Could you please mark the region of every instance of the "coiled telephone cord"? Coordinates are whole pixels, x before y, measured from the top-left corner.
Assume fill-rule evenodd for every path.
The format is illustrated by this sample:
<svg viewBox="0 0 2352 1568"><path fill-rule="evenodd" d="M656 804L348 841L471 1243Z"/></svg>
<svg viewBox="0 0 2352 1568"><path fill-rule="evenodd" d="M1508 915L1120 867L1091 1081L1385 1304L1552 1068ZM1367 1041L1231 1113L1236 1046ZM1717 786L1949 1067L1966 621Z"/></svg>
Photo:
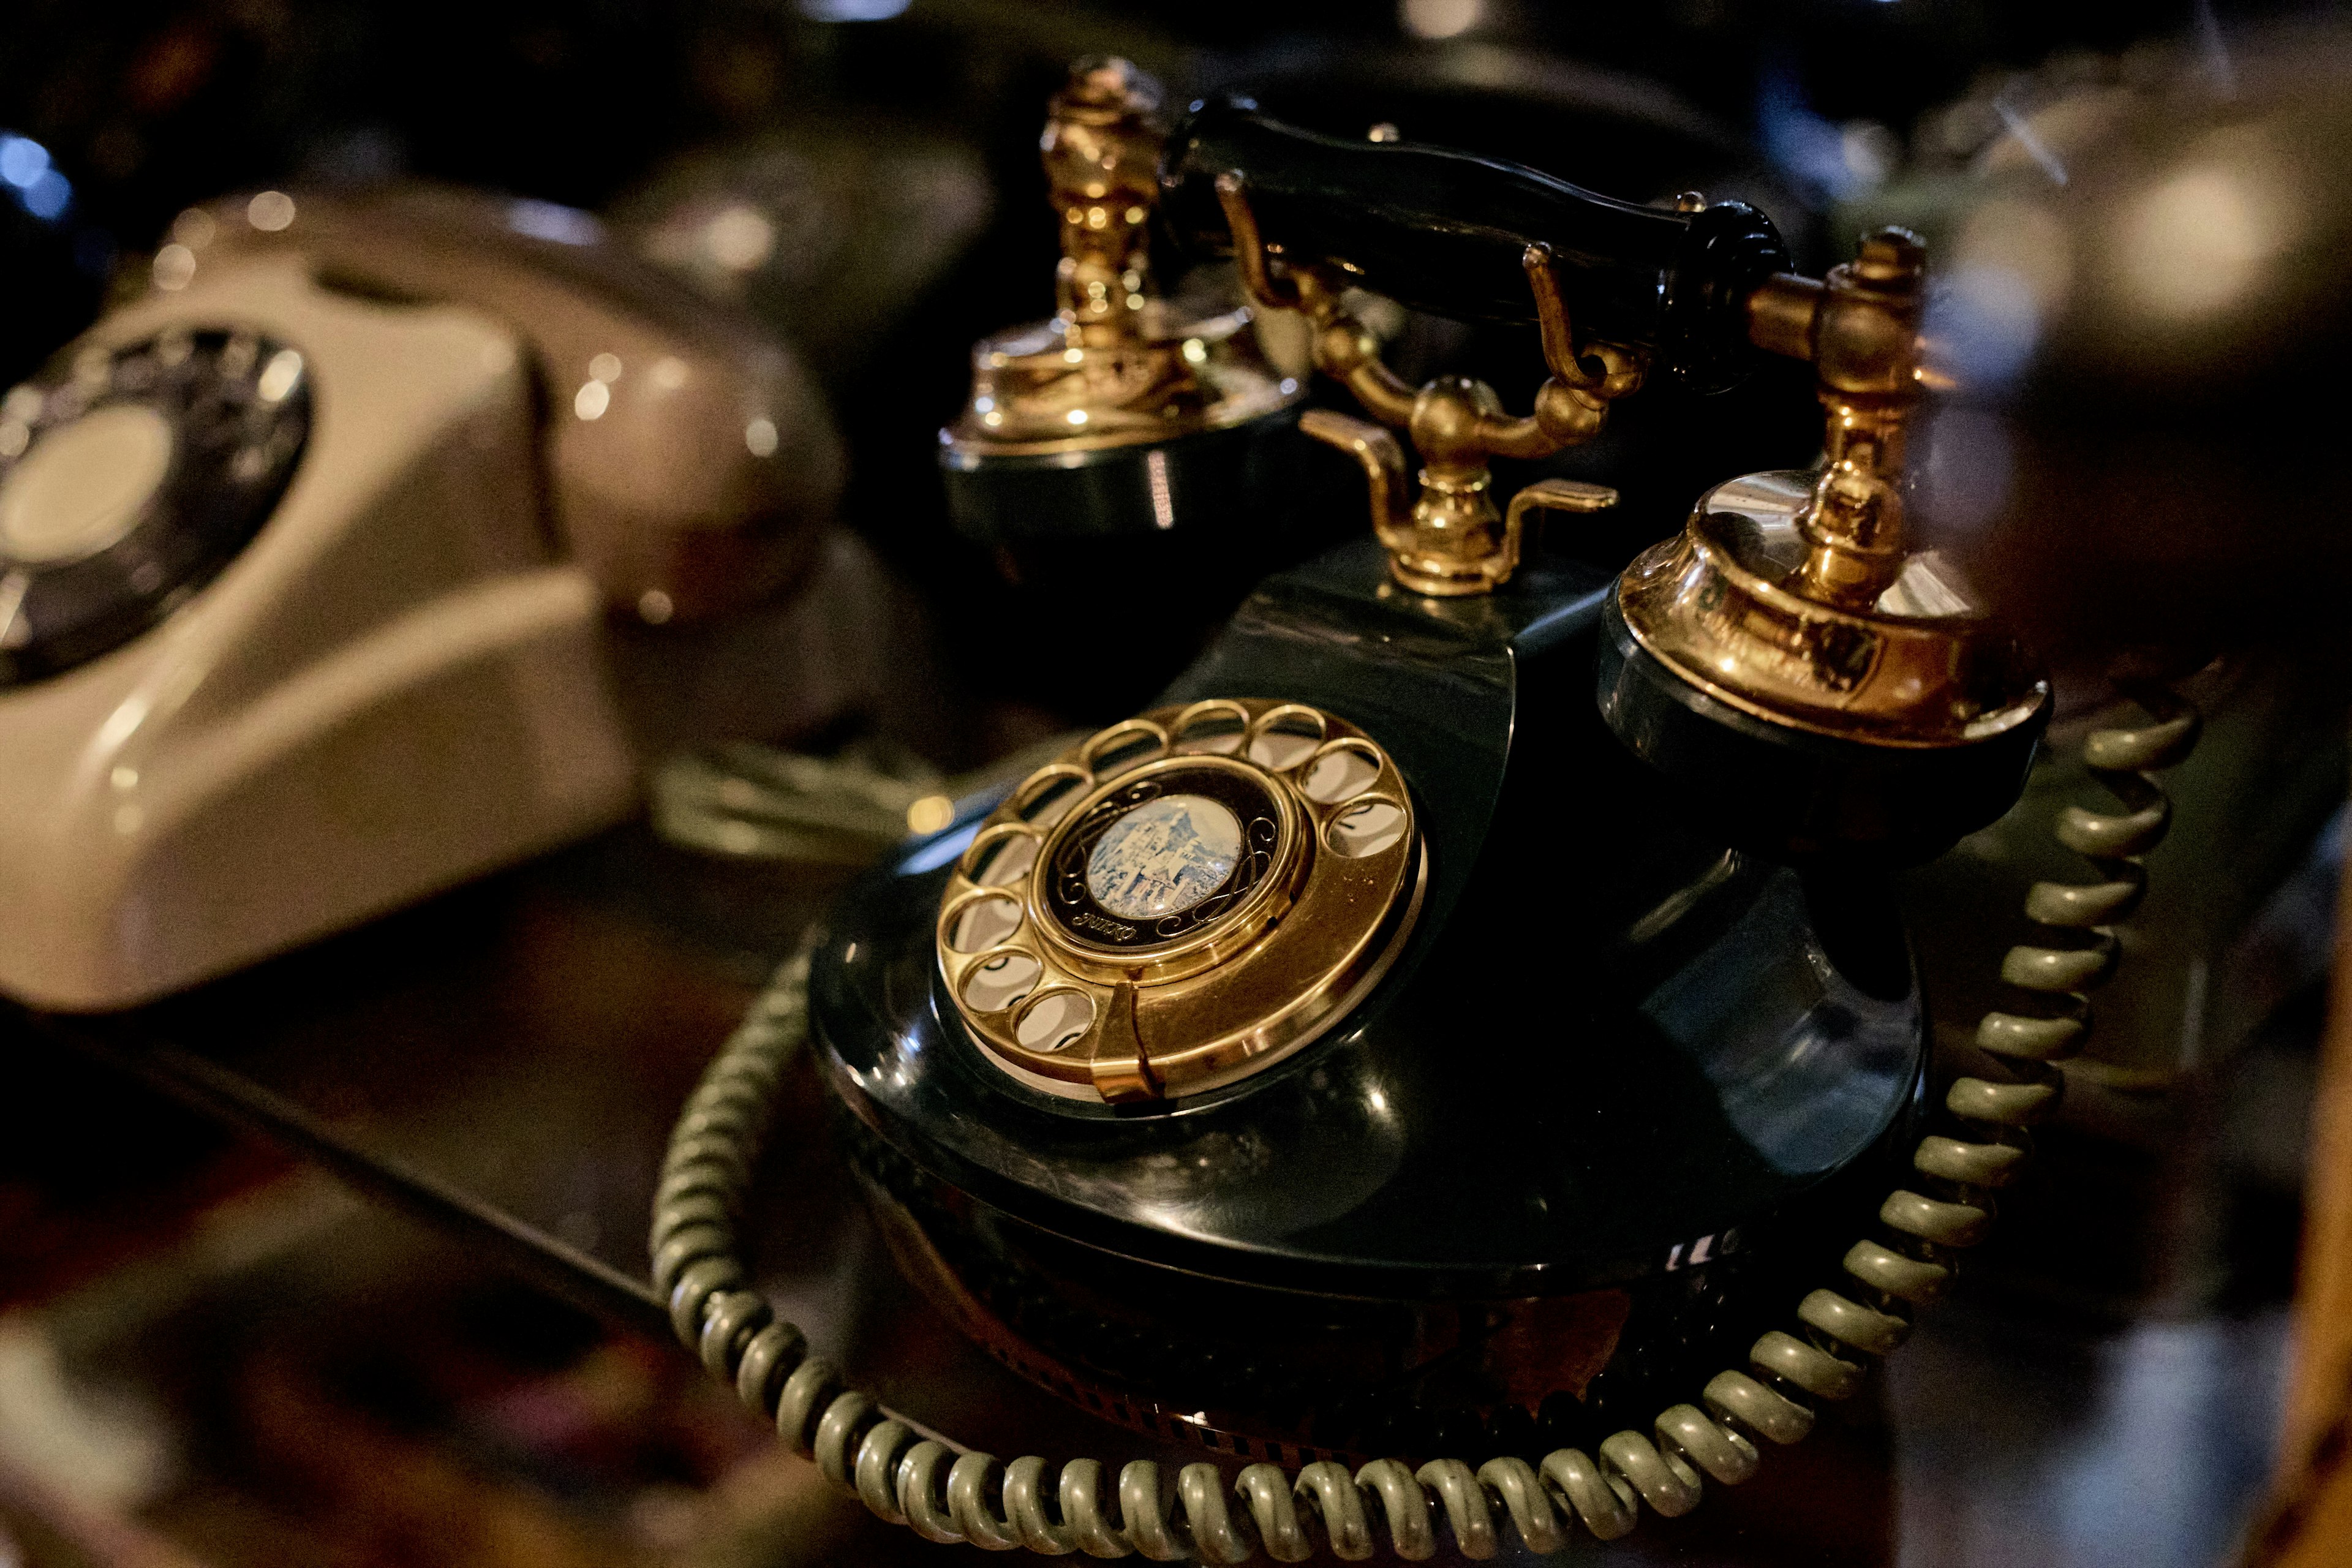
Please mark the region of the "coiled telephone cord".
<svg viewBox="0 0 2352 1568"><path fill-rule="evenodd" d="M1988 1013L1975 1039L1990 1069L1954 1080L1944 1101L1966 1136L1927 1135L1912 1162L1918 1177L1881 1205L1878 1229L1844 1256L1845 1281L1805 1297L1790 1329L1769 1331L1751 1347L1748 1367L1717 1373L1694 1403L1668 1407L1647 1432L1622 1429L1587 1452L1566 1447L1540 1459L1372 1461L1353 1471L1332 1460L1307 1464L1293 1478L1268 1462L1249 1465L1228 1485L1212 1462L1181 1466L1171 1500L1154 1460L1134 1459L1111 1478L1099 1459L997 1458L925 1436L845 1382L750 1285L735 1227L785 1069L807 1037L808 949L787 962L704 1075L672 1134L650 1235L655 1277L680 1339L794 1450L880 1517L934 1541L1048 1553L1242 1563L1262 1552L1276 1562L1370 1559L1383 1542L1404 1560L1429 1559L1440 1545L1439 1515L1463 1557L1491 1558L1512 1534L1537 1553L1564 1547L1576 1523L1604 1541L1630 1531L1643 1505L1671 1518L1696 1507L1706 1480L1738 1485L1757 1471L1764 1444L1793 1444L1811 1429L1818 1406L1855 1394L1869 1364L1906 1339L1915 1313L1949 1288L1956 1253L1983 1239L1994 1216L1993 1194L2014 1179L2031 1150L2026 1129L2055 1110L2064 1082L2056 1064L2082 1048L2091 1021L2085 993L2112 973L2117 953L2113 924L2129 916L2147 886L2140 860L2168 828L2170 804L2152 773L2185 759L2198 737L2196 710L2168 689L2131 689L2150 723L2095 730L2085 742L2088 768L2125 806L2119 814L2066 808L2055 836L2097 868L2096 883L2035 883L2025 903L2030 919L2077 937L2066 945L2012 947L2001 969L2009 983L2059 1003L2053 1015Z"/></svg>

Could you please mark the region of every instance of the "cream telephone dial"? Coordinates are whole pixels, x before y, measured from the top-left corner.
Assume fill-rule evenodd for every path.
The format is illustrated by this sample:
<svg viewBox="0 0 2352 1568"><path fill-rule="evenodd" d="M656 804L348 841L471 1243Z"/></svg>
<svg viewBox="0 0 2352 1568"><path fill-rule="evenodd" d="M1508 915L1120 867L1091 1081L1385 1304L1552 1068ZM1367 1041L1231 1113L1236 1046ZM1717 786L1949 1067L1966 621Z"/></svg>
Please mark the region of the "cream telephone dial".
<svg viewBox="0 0 2352 1568"><path fill-rule="evenodd" d="M2187 753L2197 717L2159 685L2136 690L2151 721L2093 736L2091 763L2127 809L2067 818L2093 879L2033 888L2027 912L2052 933L2004 964L2020 1000L1983 1018L1976 1062L1929 1099L1920 994L1887 875L2000 816L2019 793L2053 700L2039 663L1906 524L1905 442L1919 404L1924 247L1885 229L1822 279L1794 274L1769 218L1738 202L1637 207L1523 168L1407 142L1338 140L1283 123L1238 93L1199 102L1166 142L1159 187L1170 229L1195 253L1234 253L1259 304L1305 316L1318 363L1371 417L1307 410L1300 428L1355 457L1369 486L1369 537L1264 582L1200 659L1147 710L1098 731L857 884L720 1053L678 1122L654 1215L652 1268L683 1341L791 1444L880 1517L942 1542L1206 1562L1465 1554L1615 1536L1750 1477L1896 1346L1989 1226L2087 1023L2167 816L2153 773ZM753 1288L736 1225L784 1064L807 1044L895 1257L957 1323L1013 1370L1109 1420L1205 1451L1165 1486L1158 1467L952 1449L850 1386ZM1530 546L1531 518L1607 507L1611 491L1550 479L1497 498L1490 458L1538 457L1591 438L1646 381L1724 385L1765 353L1810 363L1828 425L1820 469L1725 478L1696 500L1687 526L1612 576ZM1549 378L1522 415L1461 377L1405 384L1346 305L1345 279L1425 310L1536 323Z"/></svg>
<svg viewBox="0 0 2352 1568"><path fill-rule="evenodd" d="M779 591L802 573L839 482L839 450L814 392L785 352L706 308L683 309L606 247L585 214L429 189L353 197L266 193L184 213L153 262L153 283L0 400L0 992L42 1007L88 1010L126 1006L223 972L605 825L630 809L640 764L606 680L604 626L614 611L656 623L711 615Z"/></svg>

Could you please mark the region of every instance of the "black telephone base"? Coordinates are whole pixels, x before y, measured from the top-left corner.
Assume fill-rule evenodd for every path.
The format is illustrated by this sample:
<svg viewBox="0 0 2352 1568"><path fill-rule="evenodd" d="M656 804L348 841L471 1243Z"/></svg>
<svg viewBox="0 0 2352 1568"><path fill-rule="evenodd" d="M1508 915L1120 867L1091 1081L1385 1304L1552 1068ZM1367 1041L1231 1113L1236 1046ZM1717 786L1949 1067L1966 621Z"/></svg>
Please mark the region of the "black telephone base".
<svg viewBox="0 0 2352 1568"><path fill-rule="evenodd" d="M1527 1450L1693 1390L1827 1267L1865 1214L1918 1110L1923 1027L1907 952L1883 879L1809 875L1748 859L1699 832L1603 725L1590 698L1605 583L1595 574L1533 567L1493 597L1438 604L1394 589L1369 541L1268 581L1168 699L1283 697L1339 714L1374 736L1410 782L1430 861L1423 915L1391 971L1357 1010L1309 1047L1250 1079L1188 1099L1116 1106L1055 1097L1014 1081L982 1057L938 980L933 934L944 883L977 818L961 823L866 878L842 903L811 972L811 1015L821 1062L904 1263L1009 1363L1087 1405L1147 1427L1184 1414L1202 1441L1353 1452Z"/></svg>
<svg viewBox="0 0 2352 1568"><path fill-rule="evenodd" d="M2047 703L2039 717L1970 745L1914 749L1869 744L1810 732L1755 717L1699 689L1664 665L1634 638L1613 598L1604 606L1596 671L1599 706L1621 742L1670 781L1693 817L1706 821L1744 849L1782 859L1864 860L1899 866L1930 861L1965 836L1999 819L2020 795L2047 721Z"/></svg>
<svg viewBox="0 0 2352 1568"><path fill-rule="evenodd" d="M932 1176L850 1115L833 1120L898 1268L978 1346L1019 1375L1092 1414L1148 1436L1291 1468L1322 1458L1360 1466L1372 1458L1536 1458L1562 1447L1591 1447L1687 1395L1766 1330L1783 1326L1790 1304L1835 1269L1853 1226L1893 1174L1901 1140L1894 1135L1781 1221L1685 1249L1664 1271L1570 1294L1387 1300L1217 1279L1131 1258L1040 1228Z"/></svg>

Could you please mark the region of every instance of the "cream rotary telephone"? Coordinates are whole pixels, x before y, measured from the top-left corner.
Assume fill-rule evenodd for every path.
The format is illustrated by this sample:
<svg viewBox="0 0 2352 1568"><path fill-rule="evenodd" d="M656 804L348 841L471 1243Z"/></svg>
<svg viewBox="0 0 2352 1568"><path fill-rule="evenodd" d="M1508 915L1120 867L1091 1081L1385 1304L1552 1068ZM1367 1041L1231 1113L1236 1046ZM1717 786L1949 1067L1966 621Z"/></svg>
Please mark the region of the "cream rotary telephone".
<svg viewBox="0 0 2352 1568"><path fill-rule="evenodd" d="M605 246L586 215L436 190L351 199L267 193L184 214L154 261L153 283L0 400L0 992L46 1009L112 1010L179 989L607 825L633 808L641 763L609 684L605 626L611 609L656 624L735 608L802 576L839 481L839 453L815 395L786 353L704 308L683 309Z"/></svg>

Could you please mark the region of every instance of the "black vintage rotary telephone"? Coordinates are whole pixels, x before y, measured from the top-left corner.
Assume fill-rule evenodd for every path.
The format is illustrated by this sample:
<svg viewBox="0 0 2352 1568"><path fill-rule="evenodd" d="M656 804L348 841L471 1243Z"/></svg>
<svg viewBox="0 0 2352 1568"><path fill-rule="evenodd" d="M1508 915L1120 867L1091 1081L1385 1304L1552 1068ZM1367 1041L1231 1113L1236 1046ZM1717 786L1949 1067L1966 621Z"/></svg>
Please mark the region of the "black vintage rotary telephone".
<svg viewBox="0 0 2352 1568"><path fill-rule="evenodd" d="M722 1054L682 1120L656 1212L655 1271L682 1336L791 1442L884 1517L938 1540L1109 1556L1430 1555L1440 1512L1465 1555L1631 1530L1641 1506L1677 1515L1852 1393L1980 1236L2087 1023L2076 994L2103 977L2165 817L2151 779L2194 739L2194 716L2154 692L2150 727L2095 737L2093 763L2137 812L2069 820L2100 881L2035 888L2028 912L2086 940L2011 952L2006 974L2054 1004L1984 1020L1986 1065L1929 1103L1918 993L1886 876L2000 816L2015 798L2051 706L2049 682L1939 560L1906 545L1903 436L1917 402L1922 247L1890 229L1821 280L1792 275L1770 220L1739 203L1635 207L1515 166L1411 143L1342 141L1286 126L1234 95L1197 105L1166 146L1160 187L1170 226L1196 253L1234 252L1258 301L1308 317L1318 363L1373 419L1309 411L1302 429L1356 456L1369 481L1374 535L1269 579L1150 710L1100 731L860 883ZM967 1331L1015 1370L1109 1419L1245 1462L1235 1480L1204 1460L1164 1494L1155 1467L960 1455L849 1391L747 1285L732 1224L776 1076L806 1035L897 1254ZM1829 425L1821 470L1729 478L1698 498L1687 527L1612 579L1529 547L1529 518L1610 505L1602 488L1545 479L1498 505L1486 463L1587 441L1645 381L1721 387L1766 353L1811 362ZM1522 417L1474 381L1403 384L1343 303L1345 280L1425 310L1538 323L1549 378ZM1125 584L1139 639L1155 624L1153 584Z"/></svg>

